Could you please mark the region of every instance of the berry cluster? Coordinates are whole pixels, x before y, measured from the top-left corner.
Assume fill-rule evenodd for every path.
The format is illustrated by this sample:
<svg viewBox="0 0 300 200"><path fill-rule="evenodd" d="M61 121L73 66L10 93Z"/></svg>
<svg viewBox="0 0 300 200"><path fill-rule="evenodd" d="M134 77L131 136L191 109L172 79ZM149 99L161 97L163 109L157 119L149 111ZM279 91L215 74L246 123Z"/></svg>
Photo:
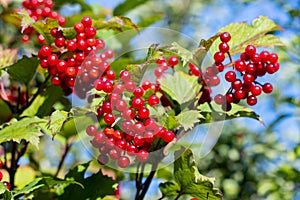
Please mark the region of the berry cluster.
<svg viewBox="0 0 300 200"><path fill-rule="evenodd" d="M165 59L157 60L157 67L154 71L157 80L155 84L145 80L139 87L131 78L131 73L126 70L122 70L119 75L120 79L115 81L116 76L115 72L111 70L106 71L105 75L94 81L94 88L105 93L108 97L97 110L97 115L100 121L103 120L105 124L105 128L100 131L93 125L89 126L86 131L89 136L94 136L91 142L94 147L99 149L100 153L97 160L103 164L109 163L109 159L116 160L119 167L124 168L128 166L134 158L140 162L147 162L149 156L149 152L154 151L160 148L170 142L175 138L174 132L165 128L157 123L156 119L152 118L149 108L160 105L164 106L163 102L167 103L163 92L159 87L159 79L166 70L173 67L179 63L179 58L171 56L167 62Z"/></svg>
<svg viewBox="0 0 300 200"><path fill-rule="evenodd" d="M267 74L272 74L278 71L280 66L278 62L278 57L276 53L271 53L267 51L257 52L255 45L250 45L246 46L245 51L241 54L239 59L233 62L229 52L230 48L228 44L231 38L230 33L225 32L220 35L221 42L219 45L219 51L214 54L214 59L215 63L214 66L208 67L204 73L202 73L202 80L204 84L210 87L219 85L220 81L219 77L216 75L220 72L224 71L224 67L231 66L234 68L225 73L225 80L231 84L229 89L225 95L217 94L214 98L214 100L217 104L222 105L222 110L229 111L231 108L231 103L239 103L241 100L246 99L247 104L251 106L255 105L257 102L257 97L263 92L267 94L272 92L273 86L269 83L262 84L257 81L257 77L261 77ZM210 101L209 93L211 92L210 88L206 88L205 97L205 101ZM230 62L227 66L223 64L225 59L225 54L229 54Z"/></svg>
<svg viewBox="0 0 300 200"><path fill-rule="evenodd" d="M106 60L111 58L115 55L112 50L108 49L104 53L96 54L96 50L103 50L105 46L105 42L101 39L95 39L96 33L96 28L92 26L92 19L89 17L83 17L81 21L76 23L73 28L76 32L76 37L73 39L67 40L64 36L62 31L57 28L53 28L50 32L51 36L55 38L54 43L56 49L52 49L51 46L42 46L38 53L38 57L40 58L40 64L43 68L47 68L50 75L52 75L52 85L61 86L65 91L72 92L71 88L73 88L76 80L77 84L77 90L75 91L78 96L84 98L87 91L91 89L93 81L106 73L110 69L110 65ZM55 50L59 47L59 51Z"/></svg>
<svg viewBox="0 0 300 200"><path fill-rule="evenodd" d="M9 182L5 181L1 182L5 185L8 190L10 190L11 186ZM0 181L2 181L3 175L3 174L0 170ZM3 167L3 164L1 160L0 161L0 169L4 168Z"/></svg>
<svg viewBox="0 0 300 200"><path fill-rule="evenodd" d="M30 17L36 21L41 20L42 20L48 17L57 20L59 25L61 26L65 25L66 21L65 17L61 16L57 11L52 10L54 3L52 0L23 0L22 5L26 10ZM34 29L31 25L24 30L25 35L23 35L22 40L24 43L29 41L31 35ZM45 41L45 37L44 39L43 35L37 34L37 41L42 45Z"/></svg>

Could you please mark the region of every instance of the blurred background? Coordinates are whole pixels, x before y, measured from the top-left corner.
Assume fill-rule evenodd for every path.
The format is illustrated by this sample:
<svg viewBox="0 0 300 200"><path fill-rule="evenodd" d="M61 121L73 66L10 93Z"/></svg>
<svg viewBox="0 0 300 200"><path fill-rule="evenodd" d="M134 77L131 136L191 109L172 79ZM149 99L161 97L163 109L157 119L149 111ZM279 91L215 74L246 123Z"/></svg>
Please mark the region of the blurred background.
<svg viewBox="0 0 300 200"><path fill-rule="evenodd" d="M82 14L94 13L100 18L110 19L112 16L125 15L140 27L147 26L171 29L185 35L191 39L191 47L202 39L206 39L217 33L219 29L233 22L245 22L251 24L254 19L261 15L267 16L283 28L283 31L273 33L284 42L285 46L268 50L278 52L281 67L278 73L265 79L273 83L275 89L271 95L261 95L258 104L252 107L263 119L265 126L256 120L243 118L227 121L221 135L213 149L205 156L197 160L199 171L206 176L216 177L216 184L222 191L226 200L242 199L261 200L300 200L300 52L300 0L260 0L256 1L246 0L204 0L200 1L194 0L135 0L136 6L128 8L122 7L123 0L108 1L104 0L75 1L63 5L59 8L66 17L83 12ZM40 167L43 172L52 172L58 164L62 149L62 138L52 141L50 136L43 138L42 145L52 147L40 152L32 151L21 161L24 165L33 159L42 161ZM80 140L76 141L67 157L64 167L66 171L75 164L86 162L93 157L85 150ZM171 170L165 169L158 173L158 177L151 186L147 199L154 199L160 196L157 190L157 184L163 179L167 180L172 177ZM129 179L121 184L124 194L135 187ZM157 40L162 40L164 36L167 41L177 41L181 38L176 38L176 34L169 36L157 33ZM104 39L109 38L115 33L109 31L102 31L98 34ZM1 27L0 32L1 36L10 31L9 27ZM23 53L30 53L31 48L29 44L24 47ZM110 46L118 48L118 41ZM1 38L1 43L5 43L5 39Z"/></svg>

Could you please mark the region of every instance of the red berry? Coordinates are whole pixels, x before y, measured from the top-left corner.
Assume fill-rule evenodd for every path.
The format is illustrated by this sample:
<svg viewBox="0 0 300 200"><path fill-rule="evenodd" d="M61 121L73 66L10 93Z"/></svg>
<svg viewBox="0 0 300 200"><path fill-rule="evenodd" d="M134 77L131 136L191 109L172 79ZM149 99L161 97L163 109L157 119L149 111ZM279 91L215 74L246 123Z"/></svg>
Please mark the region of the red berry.
<svg viewBox="0 0 300 200"><path fill-rule="evenodd" d="M95 27L88 27L85 29L85 33L87 38L91 38L95 37L96 33L97 32Z"/></svg>
<svg viewBox="0 0 300 200"><path fill-rule="evenodd" d="M220 36L221 41L224 42L229 42L231 38L231 35L227 32L223 32Z"/></svg>
<svg viewBox="0 0 300 200"><path fill-rule="evenodd" d="M256 52L256 47L253 45L248 45L245 49L245 53L249 56L251 56L255 54Z"/></svg>
<svg viewBox="0 0 300 200"><path fill-rule="evenodd" d="M48 56L47 60L49 65L52 66L56 66L58 62L58 56L55 54L50 54L52 55Z"/></svg>
<svg viewBox="0 0 300 200"><path fill-rule="evenodd" d="M108 156L104 154L100 154L98 157L98 159L97 159L99 163L103 165L107 164L109 160Z"/></svg>
<svg viewBox="0 0 300 200"><path fill-rule="evenodd" d="M265 83L262 88L264 93L268 94L272 92L273 91L273 87L272 84L268 83Z"/></svg>
<svg viewBox="0 0 300 200"><path fill-rule="evenodd" d="M177 57L173 56L171 56L168 61L168 63L170 66L174 66L178 64L179 63L179 59Z"/></svg>
<svg viewBox="0 0 300 200"><path fill-rule="evenodd" d="M138 136L135 136L133 140L135 145L138 147L142 146L143 145L145 141L143 137L140 135L136 135Z"/></svg>
<svg viewBox="0 0 300 200"><path fill-rule="evenodd" d="M53 76L51 80L52 84L56 86L60 86L61 84L61 79L57 76Z"/></svg>
<svg viewBox="0 0 300 200"><path fill-rule="evenodd" d="M115 144L116 146L117 147L123 150L126 150L127 146L127 142L124 140L122 139L118 139L120 140L117 140Z"/></svg>
<svg viewBox="0 0 300 200"><path fill-rule="evenodd" d="M57 71L61 73L64 73L66 71L67 67L67 62L64 60L60 60L57 65Z"/></svg>
<svg viewBox="0 0 300 200"><path fill-rule="evenodd" d="M119 100L117 101L115 106L117 110L121 112L126 110L127 108L127 104L125 100Z"/></svg>
<svg viewBox="0 0 300 200"><path fill-rule="evenodd" d="M136 97L132 99L131 106L136 109L139 109L143 108L144 104L144 100L143 99L139 97Z"/></svg>
<svg viewBox="0 0 300 200"><path fill-rule="evenodd" d="M130 161L128 157L126 156L121 156L118 160L118 166L122 168L126 168L130 163Z"/></svg>
<svg viewBox="0 0 300 200"><path fill-rule="evenodd" d="M125 82L130 80L130 72L126 70L122 70L120 73L120 79L124 81Z"/></svg>
<svg viewBox="0 0 300 200"><path fill-rule="evenodd" d="M214 55L214 59L216 63L222 63L225 59L225 57L224 53L220 52L216 52Z"/></svg>
<svg viewBox="0 0 300 200"><path fill-rule="evenodd" d="M144 95L144 91L143 88L139 87L135 88L135 90L133 91L133 95L136 97L142 97Z"/></svg>
<svg viewBox="0 0 300 200"><path fill-rule="evenodd" d="M144 150L140 150L137 154L136 157L138 161L143 163L147 161L149 157L149 153L148 152Z"/></svg>
<svg viewBox="0 0 300 200"><path fill-rule="evenodd" d="M230 47L229 46L226 42L223 42L219 44L219 48L220 52L225 53L227 53L228 52Z"/></svg>
<svg viewBox="0 0 300 200"><path fill-rule="evenodd" d="M59 37L55 39L55 45L60 48L65 46L65 38L63 37Z"/></svg>
<svg viewBox="0 0 300 200"><path fill-rule="evenodd" d="M270 55L269 53L268 59L270 62L270 63L274 64L278 62L278 55L275 53L271 53Z"/></svg>
<svg viewBox="0 0 300 200"><path fill-rule="evenodd" d="M137 115L139 118L140 119L145 119L149 117L150 113L149 109L145 107L144 107L140 109L139 108Z"/></svg>
<svg viewBox="0 0 300 200"><path fill-rule="evenodd" d="M251 92L253 96L257 96L261 94L262 90L262 88L260 86L256 85L252 85L250 89Z"/></svg>
<svg viewBox="0 0 300 200"><path fill-rule="evenodd" d="M138 149L135 145L131 144L128 145L126 150L128 155L131 156L136 155L134 154L138 153Z"/></svg>
<svg viewBox="0 0 300 200"><path fill-rule="evenodd" d="M85 28L83 24L81 22L77 22L74 26L74 30L78 33L83 33L84 32L84 28Z"/></svg>
<svg viewBox="0 0 300 200"><path fill-rule="evenodd" d="M174 132L170 131L166 131L163 136L163 138L165 142L171 142L175 137L175 136Z"/></svg>
<svg viewBox="0 0 300 200"><path fill-rule="evenodd" d="M37 38L38 43L42 44L45 43L46 40L45 39L43 35L39 34L38 33Z"/></svg>
<svg viewBox="0 0 300 200"><path fill-rule="evenodd" d="M224 96L221 94L217 94L214 98L214 100L216 103L217 104L222 105L224 102Z"/></svg>
<svg viewBox="0 0 300 200"><path fill-rule="evenodd" d="M73 67L67 67L66 72L66 76L70 77L74 77L76 74L76 69Z"/></svg>
<svg viewBox="0 0 300 200"><path fill-rule="evenodd" d="M265 62L264 63L269 61L269 57L270 53L267 51L263 51L259 54L260 56L261 62Z"/></svg>
<svg viewBox="0 0 300 200"><path fill-rule="evenodd" d="M114 80L115 78L115 72L112 70L108 70L106 73L106 78L111 79L109 80Z"/></svg>
<svg viewBox="0 0 300 200"><path fill-rule="evenodd" d="M120 153L115 149L111 149L108 153L111 159L114 160L119 159L120 155Z"/></svg>
<svg viewBox="0 0 300 200"><path fill-rule="evenodd" d="M102 111L105 113L111 113L112 111L112 104L109 102L104 102L102 105Z"/></svg>
<svg viewBox="0 0 300 200"><path fill-rule="evenodd" d="M235 90L239 90L242 86L243 84L241 80L240 79L236 79L233 83L232 81L231 87Z"/></svg>
<svg viewBox="0 0 300 200"><path fill-rule="evenodd" d="M255 79L255 77L253 75L249 74L244 74L243 79L245 84L250 85L252 84Z"/></svg>
<svg viewBox="0 0 300 200"><path fill-rule="evenodd" d="M256 97L251 95L252 96L248 96L247 99L247 104L251 106L255 105L257 102L257 98Z"/></svg>
<svg viewBox="0 0 300 200"><path fill-rule="evenodd" d="M151 95L148 99L148 104L153 107L154 106L158 105L160 102L159 98L155 95Z"/></svg>
<svg viewBox="0 0 300 200"><path fill-rule="evenodd" d="M11 188L11 186L9 182L5 181L3 183L6 187L9 191Z"/></svg>
<svg viewBox="0 0 300 200"><path fill-rule="evenodd" d="M234 82L236 79L236 73L233 71L228 71L227 73L226 71L225 78L228 82Z"/></svg>
<svg viewBox="0 0 300 200"><path fill-rule="evenodd" d="M92 125L91 125L87 127L86 130L86 131L89 136L93 136L97 133L97 129L96 126Z"/></svg>
<svg viewBox="0 0 300 200"><path fill-rule="evenodd" d="M3 176L2 172L0 170L0 182L2 180Z"/></svg>
<svg viewBox="0 0 300 200"><path fill-rule="evenodd" d="M104 119L105 123L109 124L110 125L114 123L115 121L115 115L111 113L106 113L108 114L104 115Z"/></svg>
<svg viewBox="0 0 300 200"><path fill-rule="evenodd" d="M84 16L81 21L81 22L84 26L85 27L91 27L92 25L92 19L88 16Z"/></svg>
<svg viewBox="0 0 300 200"><path fill-rule="evenodd" d="M66 48L70 51L75 51L77 48L76 42L73 40L68 40L66 43Z"/></svg>
<svg viewBox="0 0 300 200"><path fill-rule="evenodd" d="M105 52L105 54L108 60L109 59L110 59L114 57L114 51L110 49L107 49Z"/></svg>
<svg viewBox="0 0 300 200"><path fill-rule="evenodd" d="M51 55L52 51L50 46L42 46L40 50L39 51L39 55L43 57L47 57Z"/></svg>
<svg viewBox="0 0 300 200"><path fill-rule="evenodd" d="M22 41L23 43L27 43L30 39L31 38L27 35L23 35L22 37Z"/></svg>
<svg viewBox="0 0 300 200"><path fill-rule="evenodd" d="M235 62L235 69L240 72L241 72L245 71L246 67L246 63L242 60L239 60Z"/></svg>
<svg viewBox="0 0 300 200"><path fill-rule="evenodd" d="M93 141L97 144L102 144L106 141L106 137L104 133L102 132L96 132L94 136L94 137Z"/></svg>
<svg viewBox="0 0 300 200"><path fill-rule="evenodd" d="M103 85L103 91L106 93L111 93L113 90L113 85L110 81L106 81Z"/></svg>
<svg viewBox="0 0 300 200"><path fill-rule="evenodd" d="M122 113L122 117L126 120L130 120L134 119L135 115L135 114L134 110L130 108L126 108Z"/></svg>

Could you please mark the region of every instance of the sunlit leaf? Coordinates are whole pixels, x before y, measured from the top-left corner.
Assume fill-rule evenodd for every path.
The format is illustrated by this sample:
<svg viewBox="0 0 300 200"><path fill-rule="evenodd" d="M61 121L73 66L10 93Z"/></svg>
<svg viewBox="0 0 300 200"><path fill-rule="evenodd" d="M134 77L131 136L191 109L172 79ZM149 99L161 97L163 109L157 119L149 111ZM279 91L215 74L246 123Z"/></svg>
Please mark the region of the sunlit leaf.
<svg viewBox="0 0 300 200"><path fill-rule="evenodd" d="M176 116L176 119L182 127L186 130L193 128L196 123L200 122L199 118L203 117L199 112L198 110L187 110L180 113L180 114Z"/></svg>
<svg viewBox="0 0 300 200"><path fill-rule="evenodd" d="M27 141L37 147L39 142L39 136L41 135L40 130L38 125L41 123L45 123L46 121L45 119L41 119L37 117L27 117L17 121L13 118L10 122L10 125L2 128L0 131L0 143L6 142L7 141L11 141L11 140L19 143L23 139Z"/></svg>
<svg viewBox="0 0 300 200"><path fill-rule="evenodd" d="M220 29L219 32L229 32L231 35L231 39L228 43L230 47L230 54L232 55L243 52L246 46L250 44L254 45L257 47L265 47L284 46L280 39L269 33L274 31L283 30L278 25L267 17L263 16L260 16L253 21L252 25L248 25L247 23L233 23L226 26ZM211 52L213 53L218 51L218 42L216 42L212 45Z"/></svg>
<svg viewBox="0 0 300 200"><path fill-rule="evenodd" d="M69 112L57 110L51 114L50 119L48 123L48 129L51 130L52 134L55 135L56 133L60 132L64 124L68 117Z"/></svg>

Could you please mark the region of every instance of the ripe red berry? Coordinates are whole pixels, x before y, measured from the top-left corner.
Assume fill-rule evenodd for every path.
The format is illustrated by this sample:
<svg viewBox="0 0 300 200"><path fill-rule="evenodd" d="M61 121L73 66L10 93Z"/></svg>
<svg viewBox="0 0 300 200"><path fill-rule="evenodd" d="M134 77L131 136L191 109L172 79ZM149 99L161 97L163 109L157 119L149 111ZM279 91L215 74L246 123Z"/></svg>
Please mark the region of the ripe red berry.
<svg viewBox="0 0 300 200"><path fill-rule="evenodd" d="M219 105L222 105L224 102L224 96L221 94L217 94L214 98L215 103Z"/></svg>
<svg viewBox="0 0 300 200"><path fill-rule="evenodd" d="M268 83L265 83L262 88L264 93L268 94L272 92L273 91L273 87L272 84Z"/></svg>
<svg viewBox="0 0 300 200"><path fill-rule="evenodd" d="M139 109L143 108L144 104L144 100L143 99L139 97L136 97L132 99L131 106L136 109Z"/></svg>
<svg viewBox="0 0 300 200"><path fill-rule="evenodd" d="M228 44L229 43L223 42L219 44L219 48L220 52L225 53L227 53L228 52L230 48Z"/></svg>
<svg viewBox="0 0 300 200"><path fill-rule="evenodd" d="M51 47L49 46L42 46L40 50L39 51L39 55L43 57L47 57L51 55L52 53Z"/></svg>
<svg viewBox="0 0 300 200"><path fill-rule="evenodd" d="M270 53L267 51L263 51L259 54L260 56L261 62L265 62L264 63L269 61L269 57Z"/></svg>
<svg viewBox="0 0 300 200"><path fill-rule="evenodd" d="M95 37L97 31L95 27L88 27L85 29L85 33L87 38L91 38Z"/></svg>
<svg viewBox="0 0 300 200"><path fill-rule="evenodd" d="M135 145L131 144L128 145L126 150L128 155L131 156L136 155L134 154L138 153L138 149Z"/></svg>
<svg viewBox="0 0 300 200"><path fill-rule="evenodd" d="M148 104L153 107L154 106L158 105L160 102L159 98L155 95L151 95L148 99Z"/></svg>
<svg viewBox="0 0 300 200"><path fill-rule="evenodd" d="M125 82L130 80L130 72L126 70L122 70L120 73L120 79L124 81Z"/></svg>
<svg viewBox="0 0 300 200"><path fill-rule="evenodd" d="M247 104L251 106L255 105L257 102L257 98L256 97L251 95L252 96L248 96L247 99Z"/></svg>
<svg viewBox="0 0 300 200"><path fill-rule="evenodd" d="M52 84L56 86L60 86L61 84L61 79L57 76L53 76L51 80Z"/></svg>
<svg viewBox="0 0 300 200"><path fill-rule="evenodd" d="M121 99L117 101L115 107L117 108L115 109L121 112L126 110L127 108L127 104L125 100Z"/></svg>
<svg viewBox="0 0 300 200"><path fill-rule="evenodd" d="M230 82L234 82L236 79L236 73L233 71L228 71L227 73L226 71L225 77L226 81Z"/></svg>
<svg viewBox="0 0 300 200"><path fill-rule="evenodd" d="M229 42L231 38L231 35L227 32L223 32L222 34L221 32L220 38L222 42Z"/></svg>
<svg viewBox="0 0 300 200"><path fill-rule="evenodd" d="M253 45L248 45L245 49L245 53L249 56L251 56L255 54L256 52L256 47Z"/></svg>
<svg viewBox="0 0 300 200"><path fill-rule="evenodd" d="M122 113L122 117L126 120L130 120L134 119L135 115L135 114L134 110L130 108L126 108Z"/></svg>
<svg viewBox="0 0 300 200"><path fill-rule="evenodd" d="M50 54L52 55L48 56L47 60L49 65L52 66L56 66L58 62L58 56L55 54Z"/></svg>
<svg viewBox="0 0 300 200"><path fill-rule="evenodd" d="M98 157L98 159L97 159L99 163L103 165L107 164L109 160L108 156L104 154L100 154Z"/></svg>
<svg viewBox="0 0 300 200"><path fill-rule="evenodd" d="M138 87L134 89L133 94L135 97L142 97L144 95L144 91L143 88L139 87Z"/></svg>
<svg viewBox="0 0 300 200"><path fill-rule="evenodd" d="M224 61L225 57L224 53L220 52L216 52L214 55L215 64L216 63L222 63Z"/></svg>
<svg viewBox="0 0 300 200"><path fill-rule="evenodd" d="M175 136L174 132L170 131L166 131L163 136L162 138L163 138L165 142L171 142L175 137Z"/></svg>
<svg viewBox="0 0 300 200"><path fill-rule="evenodd" d="M262 90L261 86L257 85L252 85L250 89L251 92L253 96L257 96L261 94Z"/></svg>
<svg viewBox="0 0 300 200"><path fill-rule="evenodd" d="M94 143L98 144L102 144L106 141L106 137L104 133L102 132L96 132L94 136L94 140L93 138Z"/></svg>
<svg viewBox="0 0 300 200"><path fill-rule="evenodd" d="M268 59L270 63L274 64L278 62L278 55L275 53L271 53L270 55L269 53Z"/></svg>
<svg viewBox="0 0 300 200"><path fill-rule="evenodd" d="M144 150L140 150L137 154L136 157L138 161L143 163L147 161L149 157L149 153L148 152Z"/></svg>
<svg viewBox="0 0 300 200"><path fill-rule="evenodd" d="M92 19L88 16L84 16L81 21L81 22L84 26L85 27L91 27L92 25Z"/></svg>
<svg viewBox="0 0 300 200"><path fill-rule="evenodd" d="M104 119L105 123L109 124L110 125L114 123L115 121L115 115L111 113L106 113L108 114L104 115Z"/></svg>
<svg viewBox="0 0 300 200"><path fill-rule="evenodd" d="M83 24L81 22L77 22L76 24L75 22L74 29L77 33L83 33L85 28Z"/></svg>
<svg viewBox="0 0 300 200"><path fill-rule="evenodd" d="M122 168L126 168L130 163L130 161L128 157L126 156L121 156L118 160L118 166Z"/></svg>
<svg viewBox="0 0 300 200"><path fill-rule="evenodd" d="M6 187L9 191L11 188L11 186L9 182L5 181L3 183Z"/></svg>
<svg viewBox="0 0 300 200"><path fill-rule="evenodd" d="M65 38L63 37L59 37L55 39L55 45L60 48L65 46Z"/></svg>
<svg viewBox="0 0 300 200"><path fill-rule="evenodd" d="M140 119L145 119L149 117L150 113L149 109L145 107L144 107L140 109L139 108L137 115L139 118Z"/></svg>
<svg viewBox="0 0 300 200"><path fill-rule="evenodd" d="M110 157L112 160L116 160L119 159L120 155L120 153L115 149L111 149L108 153Z"/></svg>
<svg viewBox="0 0 300 200"><path fill-rule="evenodd" d="M3 174L0 170L0 181L1 181L3 177Z"/></svg>
<svg viewBox="0 0 300 200"><path fill-rule="evenodd" d="M232 81L231 87L235 90L239 90L242 86L243 84L241 80L240 79L236 79L233 83Z"/></svg>
<svg viewBox="0 0 300 200"><path fill-rule="evenodd" d="M179 63L179 59L177 57L173 56L171 56L170 58L169 56L168 63L170 66L174 66L178 64Z"/></svg>
<svg viewBox="0 0 300 200"><path fill-rule="evenodd" d="M68 40L66 43L66 48L70 51L75 51L77 48L76 42L73 40Z"/></svg>
<svg viewBox="0 0 300 200"><path fill-rule="evenodd" d="M106 101L106 103L105 101L102 105L102 111L105 113L111 113L112 111L112 104L111 103Z"/></svg>

